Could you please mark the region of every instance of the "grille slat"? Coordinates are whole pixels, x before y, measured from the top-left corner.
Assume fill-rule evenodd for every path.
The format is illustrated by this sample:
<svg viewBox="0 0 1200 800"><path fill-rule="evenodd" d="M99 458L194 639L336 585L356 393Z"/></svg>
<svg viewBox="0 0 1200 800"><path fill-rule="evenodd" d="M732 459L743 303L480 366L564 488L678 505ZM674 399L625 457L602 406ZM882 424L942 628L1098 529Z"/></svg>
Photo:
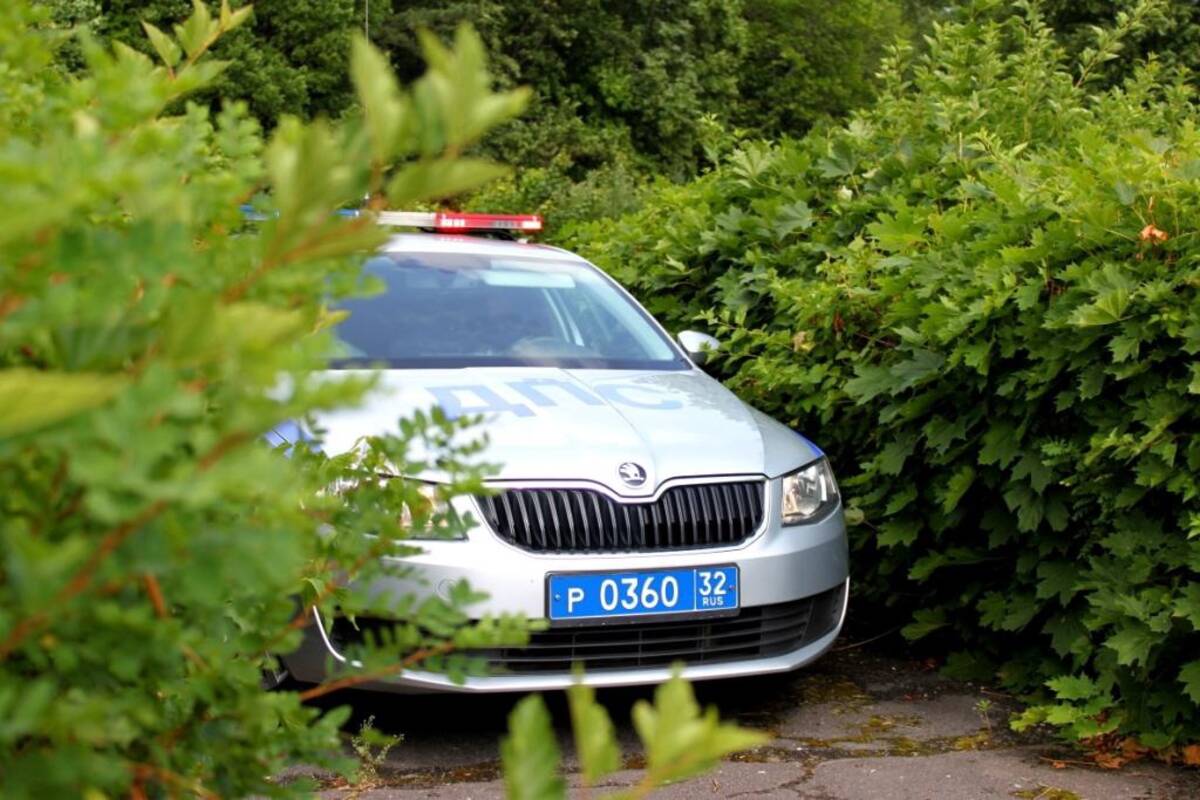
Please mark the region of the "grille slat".
<svg viewBox="0 0 1200 800"><path fill-rule="evenodd" d="M662 545L661 539L660 504L649 504L648 509L650 517L650 528L653 539L651 546L655 549L661 549Z"/></svg>
<svg viewBox="0 0 1200 800"><path fill-rule="evenodd" d="M727 542L732 536L732 521L729 517L729 510L723 499L720 485L706 487L714 513L713 513L715 533L718 541Z"/></svg>
<svg viewBox="0 0 1200 800"><path fill-rule="evenodd" d="M753 515L749 511L743 487L739 485L735 485L731 487L738 514L739 521Z"/></svg>
<svg viewBox="0 0 1200 800"><path fill-rule="evenodd" d="M572 504L572 497L569 495L565 495L561 497L563 503L564 513L567 523L569 535L569 540L571 549L576 549L579 547L576 532L576 516Z"/></svg>
<svg viewBox="0 0 1200 800"><path fill-rule="evenodd" d="M530 523L529 515L526 506L526 495L522 494L517 494L514 499L519 511L523 530L526 537L526 545L532 548L535 544L531 537L535 529ZM542 542L543 548L546 542Z"/></svg>
<svg viewBox="0 0 1200 800"><path fill-rule="evenodd" d="M725 513L728 519L728 536L731 541L736 537L735 526L740 520L736 506L733 502L733 498L734 490L726 485L722 484L718 488Z"/></svg>
<svg viewBox="0 0 1200 800"><path fill-rule="evenodd" d="M699 515L695 498L695 490L691 487L683 487L681 495L681 500L686 500L687 508L687 516L680 519L683 521L682 529L681 544L687 546L687 539L691 538L693 544L696 539L695 530L698 525Z"/></svg>
<svg viewBox="0 0 1200 800"><path fill-rule="evenodd" d="M596 541L595 548L604 550L604 524L598 497L592 494L589 498L592 513L593 529L595 533Z"/></svg>
<svg viewBox="0 0 1200 800"><path fill-rule="evenodd" d="M583 489L511 489L478 498L486 522L501 539L533 552L637 552L707 548L737 544L750 538L762 524L764 504L764 481L743 481L739 482L681 485L670 489L651 502L620 501L598 491Z"/></svg>
<svg viewBox="0 0 1200 800"><path fill-rule="evenodd" d="M550 529L554 534L556 546L559 550L563 548L562 540L565 526L560 523L556 508L556 501L555 494L551 492L541 493L546 499L549 511L549 520L551 527Z"/></svg>

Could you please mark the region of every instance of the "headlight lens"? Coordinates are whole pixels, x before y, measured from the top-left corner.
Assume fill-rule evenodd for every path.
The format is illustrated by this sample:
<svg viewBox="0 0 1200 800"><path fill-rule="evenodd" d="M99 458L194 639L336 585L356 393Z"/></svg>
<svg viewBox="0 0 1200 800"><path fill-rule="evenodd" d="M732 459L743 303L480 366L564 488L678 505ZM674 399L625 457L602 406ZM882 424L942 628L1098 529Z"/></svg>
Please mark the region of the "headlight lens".
<svg viewBox="0 0 1200 800"><path fill-rule="evenodd" d="M409 539L459 539L464 537L461 531L454 530L451 523L455 520L454 511L450 504L438 496L438 485L429 483L421 483L416 486L416 492L402 508L400 516L400 524L409 531Z"/></svg>
<svg viewBox="0 0 1200 800"><path fill-rule="evenodd" d="M386 486L387 482L405 480L387 475L381 475L376 479L339 479L325 489L328 493L341 496L349 502L367 502L379 508L400 508L398 523L408 531L406 538L418 540L465 539L465 530L452 506L440 495L438 484L410 480L403 486ZM367 493L373 489L378 493L373 496ZM394 493L403 491L403 498Z"/></svg>
<svg viewBox="0 0 1200 800"><path fill-rule="evenodd" d="M836 505L839 496L837 486L827 460L821 458L782 478L782 525L796 525L812 521L824 515Z"/></svg>

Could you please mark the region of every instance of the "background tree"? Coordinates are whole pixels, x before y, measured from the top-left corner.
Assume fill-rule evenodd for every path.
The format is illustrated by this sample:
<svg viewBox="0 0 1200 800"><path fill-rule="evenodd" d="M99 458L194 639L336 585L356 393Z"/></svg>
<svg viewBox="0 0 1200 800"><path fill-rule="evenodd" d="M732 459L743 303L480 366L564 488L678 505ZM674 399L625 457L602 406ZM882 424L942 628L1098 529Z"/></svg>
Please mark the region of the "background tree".
<svg viewBox="0 0 1200 800"><path fill-rule="evenodd" d="M1164 0L1145 13L1138 27L1122 37L1121 49L1094 67L1092 79L1111 85L1131 76L1140 61L1151 55L1168 68L1179 70L1189 79L1200 67L1200 5L1190 0ZM1118 24L1121 14L1128 15L1140 6L1136 0L1047 0L1042 4L1049 23L1069 52L1080 53L1094 46L1096 28L1110 28Z"/></svg>
<svg viewBox="0 0 1200 800"><path fill-rule="evenodd" d="M762 138L803 135L817 120L837 118L872 99L875 91L874 74L887 47L915 29L900 3L867 0L842 0L836 3L815 3L810 0L759 0L745 4L743 15L748 28L748 46L738 72L739 100L732 108L732 123Z"/></svg>
<svg viewBox="0 0 1200 800"><path fill-rule="evenodd" d="M213 47L213 55L228 62L228 68L195 100L217 105L218 98L244 101L264 128L271 129L285 113L308 119L321 115L335 117L344 112L355 99L348 77L351 36L361 28L361 0L342 0L258 0L246 24L222 37ZM125 42L147 54L154 52L142 29L143 20L165 30L191 13L191 0L37 0L49 9L55 22L63 26L83 26L104 40ZM81 64L76 46L66 49L67 64L77 67ZM246 6L245 0L235 0L230 7ZM417 68L410 77L421 74Z"/></svg>
<svg viewBox="0 0 1200 800"><path fill-rule="evenodd" d="M695 121L703 112L729 108L738 102L738 71L747 41L740 3L714 0L673 0L651 4L620 0L570 0L499 2L472 0L447 4L396 2L380 14L372 39L390 55L401 76L419 67L414 29L424 27L443 32L465 19L478 26L491 51L498 54L501 83L529 85L536 93L530 115L493 133L487 146L524 166L544 167L567 158L572 179L582 179L590 170L621 157L633 157L658 170L681 176L693 172L698 154Z"/></svg>

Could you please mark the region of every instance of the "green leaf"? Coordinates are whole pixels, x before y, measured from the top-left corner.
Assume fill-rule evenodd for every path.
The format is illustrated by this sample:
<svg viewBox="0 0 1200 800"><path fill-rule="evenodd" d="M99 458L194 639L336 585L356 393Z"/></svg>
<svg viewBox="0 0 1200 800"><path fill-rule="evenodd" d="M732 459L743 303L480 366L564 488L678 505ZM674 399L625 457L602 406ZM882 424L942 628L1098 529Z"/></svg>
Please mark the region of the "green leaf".
<svg viewBox="0 0 1200 800"><path fill-rule="evenodd" d="M585 785L594 785L598 780L620 768L620 750L616 740L614 727L605 708L596 702L594 688L577 682L567 690L577 756L579 759Z"/></svg>
<svg viewBox="0 0 1200 800"><path fill-rule="evenodd" d="M1118 180L1114 186L1115 192L1120 203L1125 206L1132 205L1137 196L1137 192L1135 188L1123 180Z"/></svg>
<svg viewBox="0 0 1200 800"><path fill-rule="evenodd" d="M1183 590L1175 605L1175 615L1186 619L1195 631L1200 631L1200 582L1190 581Z"/></svg>
<svg viewBox="0 0 1200 800"><path fill-rule="evenodd" d="M907 250L922 242L926 234L925 223L917 219L915 210L903 207L892 216L881 216L880 220L867 226L867 231L876 238L881 248L890 252L894 252Z"/></svg>
<svg viewBox="0 0 1200 800"><path fill-rule="evenodd" d="M1195 705L1200 706L1200 660L1195 660L1186 664L1181 668L1178 678L1180 682L1184 684L1184 692L1191 700Z"/></svg>
<svg viewBox="0 0 1200 800"><path fill-rule="evenodd" d="M210 12L203 0L193 0L193 13L184 23L174 26L176 37L189 58L193 59L200 55L215 39L219 31L219 23L213 20Z"/></svg>
<svg viewBox="0 0 1200 800"><path fill-rule="evenodd" d="M0 416L0 437L11 436L40 428L105 404L118 392L128 385L128 379L121 375L88 373L46 372L24 368L12 368L0 371L0 408L5 409Z"/></svg>
<svg viewBox="0 0 1200 800"><path fill-rule="evenodd" d="M860 405L869 402L879 395L892 392L895 382L888 368L860 364L854 366L856 377L847 381L844 388L848 396L852 398Z"/></svg>
<svg viewBox="0 0 1200 800"><path fill-rule="evenodd" d="M913 621L901 628L901 633L908 641L915 641L943 628L948 624L944 609L939 608L935 609L919 609L914 612Z"/></svg>
<svg viewBox="0 0 1200 800"><path fill-rule="evenodd" d="M909 571L909 577L913 580L920 582L924 581L938 569L948 566L956 566L977 563L987 559L986 553L968 548L954 547L943 551L935 551L919 558L915 561Z"/></svg>
<svg viewBox="0 0 1200 800"><path fill-rule="evenodd" d="M418 114L431 122L436 119L441 124L428 127L440 129L444 146L457 153L476 140L487 130L518 115L528 103L531 92L526 88L497 93L491 91L491 78L486 69L486 59L482 41L474 29L464 23L456 29L453 49L447 49L430 31L418 30L418 37L430 69L412 88ZM427 155L432 154L428 140L421 152Z"/></svg>
<svg viewBox="0 0 1200 800"><path fill-rule="evenodd" d="M396 207L404 207L412 203L448 197L477 188L490 181L508 174L510 168L482 159L458 158L447 158L412 163L399 169L388 183L387 194L390 203Z"/></svg>
<svg viewBox="0 0 1200 800"><path fill-rule="evenodd" d="M142 25L155 50L166 66L173 68L178 64L181 58L181 50L171 37L150 23L142 21Z"/></svg>
<svg viewBox="0 0 1200 800"><path fill-rule="evenodd" d="M1129 307L1130 293L1123 289L1115 289L1102 295L1089 305L1083 306L1071 316L1072 322L1081 327L1088 327L1100 325L1111 325L1125 318L1125 309Z"/></svg>
<svg viewBox="0 0 1200 800"><path fill-rule="evenodd" d="M798 230L802 231L807 230L813 225L813 214L806 202L798 200L793 203L781 206L776 212L772 227L777 239L781 239Z"/></svg>
<svg viewBox="0 0 1200 800"><path fill-rule="evenodd" d="M1047 468L1039 456L1033 452L1025 452L1018 461L1012 471L1013 480L1028 479L1031 487L1035 493L1041 494L1054 478L1051 470Z"/></svg>
<svg viewBox="0 0 1200 800"><path fill-rule="evenodd" d="M879 471L884 475L898 475L902 472L905 462L914 450L917 440L914 435L907 435L893 440L883 447L878 457Z"/></svg>
<svg viewBox="0 0 1200 800"><path fill-rule="evenodd" d="M1085 400L1099 396L1103 388L1106 378L1104 365L1098 364L1093 364L1080 373L1079 382L1079 398Z"/></svg>
<svg viewBox="0 0 1200 800"><path fill-rule="evenodd" d="M982 443L977 462L982 465L995 464L1003 468L1008 466L1016 457L1020 451L1020 443L1015 428L1006 423L994 423L983 436Z"/></svg>
<svg viewBox="0 0 1200 800"><path fill-rule="evenodd" d="M1109 341L1109 348L1113 355L1113 359L1115 363L1119 363L1131 360L1137 358L1140 350L1141 341L1135 337L1131 336L1117 336Z"/></svg>
<svg viewBox="0 0 1200 800"><path fill-rule="evenodd" d="M1037 599L1046 599L1057 596L1061 605L1066 606L1078 591L1078 585L1080 580L1081 566L1075 562L1055 561L1044 561L1037 566L1038 583L1036 593Z"/></svg>
<svg viewBox="0 0 1200 800"><path fill-rule="evenodd" d="M231 10L228 0L221 0L221 5L219 15L220 30L223 32L231 31L237 28L247 20L253 12L253 5L248 5L236 10Z"/></svg>
<svg viewBox="0 0 1200 800"><path fill-rule="evenodd" d="M530 695L520 701L509 716L509 733L502 741L500 747L507 798L511 800L563 800L567 797L565 780L559 773L560 754L549 714L540 695Z"/></svg>
<svg viewBox="0 0 1200 800"><path fill-rule="evenodd" d="M968 421L965 416L959 416L951 420L938 416L928 421L923 428L928 446L936 450L940 453L944 453L954 442L965 438L968 425Z"/></svg>
<svg viewBox="0 0 1200 800"><path fill-rule="evenodd" d="M944 512L948 514L954 510L974 482L976 474L975 469L969 465L961 465L950 478L941 494L941 506Z"/></svg>
<svg viewBox="0 0 1200 800"><path fill-rule="evenodd" d="M876 541L879 547L884 548L899 546L910 546L916 541L921 529L921 524L913 520L888 520L880 525Z"/></svg>
<svg viewBox="0 0 1200 800"><path fill-rule="evenodd" d="M1023 593L1017 593L1010 596L1007 601L1004 616L997 626L1000 630L1011 631L1019 631L1025 628L1037 613L1040 607L1031 594Z"/></svg>
<svg viewBox="0 0 1200 800"><path fill-rule="evenodd" d="M897 380L897 390L909 389L924 380L938 374L945 362L945 358L941 354L928 350L920 349L913 352L911 358L893 365L889 371L892 376Z"/></svg>
<svg viewBox="0 0 1200 800"><path fill-rule="evenodd" d="M400 133L404 108L398 84L385 56L376 48L362 37L356 35L351 46L351 76L363 113L373 158L376 163L382 165L395 155L399 147L398 137Z"/></svg>
<svg viewBox="0 0 1200 800"><path fill-rule="evenodd" d="M1139 663L1145 663L1153 649L1159 641L1159 636L1142 623L1129 621L1124 623L1117 632L1105 640L1105 646L1115 651L1117 655L1117 663L1123 666L1135 666Z"/></svg>
<svg viewBox="0 0 1200 800"><path fill-rule="evenodd" d="M906 508L916 500L918 496L917 488L914 484L900 489L891 496L887 505L884 510L884 515L893 515Z"/></svg>
<svg viewBox="0 0 1200 800"><path fill-rule="evenodd" d="M710 709L702 714L689 684L677 675L657 688L653 706L642 699L633 707L633 722L645 749L648 771L659 785L684 779L708 770L725 756L757 746L769 741L771 737L763 733L744 729L736 725L720 722L715 709Z"/></svg>
<svg viewBox="0 0 1200 800"><path fill-rule="evenodd" d="M1078 701L1087 700L1097 696L1100 692L1099 686L1089 677L1080 675L1076 676L1067 675L1054 678L1046 682L1046 686L1055 692L1056 697L1061 700L1072 701Z"/></svg>
<svg viewBox="0 0 1200 800"><path fill-rule="evenodd" d="M1088 630L1076 614L1061 613L1050 618L1043 628L1043 632L1049 634L1053 651L1061 656L1074 656L1080 659L1085 658L1095 649Z"/></svg>

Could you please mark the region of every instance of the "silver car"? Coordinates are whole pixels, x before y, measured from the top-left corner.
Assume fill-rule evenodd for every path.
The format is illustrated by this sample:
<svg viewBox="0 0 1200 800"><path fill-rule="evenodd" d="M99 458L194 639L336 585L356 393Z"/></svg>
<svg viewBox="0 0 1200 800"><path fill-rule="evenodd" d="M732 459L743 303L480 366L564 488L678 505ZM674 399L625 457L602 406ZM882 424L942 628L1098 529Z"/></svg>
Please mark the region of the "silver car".
<svg viewBox="0 0 1200 800"><path fill-rule="evenodd" d="M844 621L849 591L847 539L837 485L821 450L803 436L746 405L698 367L715 340L692 331L673 339L615 282L581 257L551 246L437 233L398 234L365 268L385 284L385 293L353 302L338 334L355 357L387 367L373 403L321 418L330 452L347 451L359 437L390 429L404 412L437 405L450 414L483 414L490 444L482 459L502 466L492 495L455 501L479 522L463 540L421 542L424 553L406 560L420 565L422 581L390 580L376 589L397 594L442 591L462 578L489 596L479 613L520 612L549 623L525 648L487 652L492 671L458 685L440 673L412 671L369 687L395 691L497 692L557 689L571 684L573 665L581 664L593 686L617 686L662 682L679 661L690 680L784 672L813 661L832 645ZM330 658L341 662L352 628L319 618L285 666L300 681L320 681Z"/></svg>

